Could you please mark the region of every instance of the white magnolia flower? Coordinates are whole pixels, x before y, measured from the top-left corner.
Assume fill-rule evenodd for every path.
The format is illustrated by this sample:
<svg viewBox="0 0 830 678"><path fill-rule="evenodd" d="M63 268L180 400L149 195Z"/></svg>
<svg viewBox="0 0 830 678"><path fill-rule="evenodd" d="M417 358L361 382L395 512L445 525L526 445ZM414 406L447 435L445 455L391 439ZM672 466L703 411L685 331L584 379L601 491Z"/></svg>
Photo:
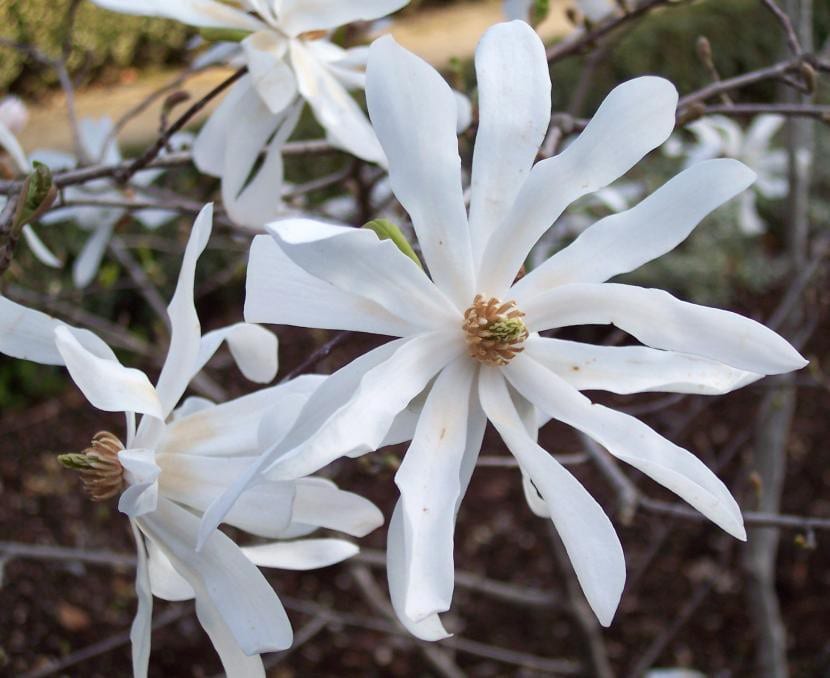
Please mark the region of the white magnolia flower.
<svg viewBox="0 0 830 678"><path fill-rule="evenodd" d="M537 444L536 410L580 429L621 459L670 489L733 536L745 538L740 509L723 483L697 458L632 417L592 402L579 391L725 393L770 374L801 368L806 362L784 339L762 325L734 313L684 302L663 291L605 282L675 248L706 214L748 187L754 174L736 160L716 160L690 167L630 210L604 218L519 282L513 281L530 249L571 202L614 181L670 136L678 95L667 80L644 76L613 89L582 134L558 156L533 164L549 124L551 85L543 45L526 23L514 22L491 27L478 47L476 61L481 107L473 164L469 215L464 204L451 89L431 67L386 37L373 44L368 64L367 94L370 116L389 160L391 187L413 221L429 276L391 242L378 240L372 232L305 220L277 222L254 240L249 263L246 320L367 332L400 337L364 355L330 377L310 399L291 432L205 513L200 538L210 534L235 496L253 477L296 478L326 465L341 451L354 456L379 448L401 411L414 420L414 437L395 479L402 495L388 529L388 574L393 604L403 623L420 638L437 639L446 635L437 614L450 608L453 585L453 536L456 513L475 465L486 422L489 418L519 462L533 511L551 518L564 543L585 594L602 624L610 624L626 578L623 552L612 525L600 506L571 474ZM615 324L645 346L606 347L542 337L541 331L581 324Z"/></svg>
<svg viewBox="0 0 830 678"><path fill-rule="evenodd" d="M327 3L316 0L239 0L229 3L206 0L171 2L164 0L94 0L97 5L120 12L168 17L199 27L241 30L251 34L241 42L248 74L235 84L199 134L194 149L194 161L200 171L222 178L222 198L229 215L240 224L257 228L279 215L283 172L282 148L298 123L304 101L308 103L333 145L368 161L385 165L385 157L367 118L348 90L364 88L367 48L342 49L326 38L332 30L350 22L380 18L405 6L410 0L339 0ZM250 176L264 148L266 155L255 177Z"/></svg>
<svg viewBox="0 0 830 678"><path fill-rule="evenodd" d="M688 167L698 162L714 158L725 157L738 159L756 172L757 178L752 191L747 191L740 195L738 210L738 224L745 235L757 235L766 231L766 224L758 213L756 204L757 194L771 200L784 198L788 193L788 159L785 149L771 149L772 140L786 120L781 115L766 114L755 117L745 132L740 125L729 117L718 115L707 116L690 124L686 127L696 138L696 144L686 146L675 136L666 147L666 154L675 157L684 155L687 159L684 166Z"/></svg>
<svg viewBox="0 0 830 678"><path fill-rule="evenodd" d="M52 210L38 220L48 225L63 221L74 221L81 228L92 232L73 265L73 282L79 288L85 287L94 280L111 237L119 221L129 214L147 228L156 229L177 216L175 211L150 208L132 211L119 207L106 207L90 205L81 205ZM113 132L114 124L110 118L103 117L99 119L86 118L79 121L78 132L84 158L80 159L69 153L50 150L35 151L31 158L44 163L54 171L69 170L84 163L119 164L123 159ZM143 198L142 189L146 189L164 173L164 169L149 169L136 174L127 187L118 186L105 178L67 187L61 192L68 202L128 202ZM192 138L189 133L179 133L171 139L170 147L175 150L190 145Z"/></svg>
<svg viewBox="0 0 830 678"><path fill-rule="evenodd" d="M272 381L277 369L277 337L261 327L240 323L202 335L194 305L193 286L196 263L210 236L212 209L205 208L194 225L169 313L172 329L171 346L155 388L144 373L121 365L109 347L91 332L77 329L0 297L0 351L14 357L64 366L92 405L104 411L126 412L127 428L124 443L112 433L98 433L83 455L66 455L66 461L81 471L87 493L99 501L120 494L119 509L130 517L137 543L139 559L136 583L139 604L131 635L135 676L147 676L153 594L168 601L195 598L197 615L217 650L229 677L265 676L258 653L287 649L292 643L292 629L280 601L256 566L304 570L332 564L356 554L357 547L338 538L266 543L241 549L221 532L214 533L200 553L195 550L200 513L223 492L231 480L255 462L263 444L279 440L290 428L309 397L325 379L310 375L218 405L193 397L173 411L188 385L224 341L247 378L260 382ZM264 483L243 494L227 518L230 525L270 540L303 537L320 526L362 537L384 522L375 505L320 478ZM144 415L136 427L136 413Z"/></svg>
<svg viewBox="0 0 830 678"><path fill-rule="evenodd" d="M0 103L0 148L8 157L10 162L4 167L0 161L0 174L9 173L9 178L30 174L33 168L30 161L15 135L22 131L28 119L28 112L22 102L15 97L8 97ZM53 268L58 268L63 264L41 240L31 226L27 224L22 228L22 233L34 256L43 264ZM7 204L7 197L0 195L0 214Z"/></svg>

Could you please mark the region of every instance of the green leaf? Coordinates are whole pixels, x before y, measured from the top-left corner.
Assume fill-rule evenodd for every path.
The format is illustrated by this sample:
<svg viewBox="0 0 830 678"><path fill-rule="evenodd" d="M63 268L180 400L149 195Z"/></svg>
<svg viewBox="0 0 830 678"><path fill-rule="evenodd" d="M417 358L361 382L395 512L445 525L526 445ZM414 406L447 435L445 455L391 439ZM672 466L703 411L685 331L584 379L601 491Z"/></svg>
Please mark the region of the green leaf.
<svg viewBox="0 0 830 678"><path fill-rule="evenodd" d="M376 219L365 224L363 228L371 230L377 235L380 240L390 240L397 246L399 250L416 263L423 270L423 266L414 250L398 226L385 219Z"/></svg>

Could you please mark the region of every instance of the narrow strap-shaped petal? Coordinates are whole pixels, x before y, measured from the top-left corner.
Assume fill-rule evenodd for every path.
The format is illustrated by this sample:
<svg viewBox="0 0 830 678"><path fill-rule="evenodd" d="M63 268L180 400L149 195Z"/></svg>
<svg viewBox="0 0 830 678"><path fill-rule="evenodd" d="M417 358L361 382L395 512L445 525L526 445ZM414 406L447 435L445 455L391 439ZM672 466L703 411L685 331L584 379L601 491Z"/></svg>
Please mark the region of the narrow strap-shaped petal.
<svg viewBox="0 0 830 678"><path fill-rule="evenodd" d="M387 36L374 42L370 49L367 77L366 95L371 120L389 162L390 181L395 195L411 218L428 268L434 281L460 309L467 308L475 293L471 240L461 185L461 168L456 131L458 113L455 97L448 85L430 65L401 47L391 37Z"/></svg>
<svg viewBox="0 0 830 678"><path fill-rule="evenodd" d="M230 352L243 375L249 380L259 383L268 383L274 379L278 370L278 338L274 333L256 324L238 323L206 333L201 339L196 369L196 374L211 359L223 341L227 343Z"/></svg>
<svg viewBox="0 0 830 678"><path fill-rule="evenodd" d="M132 412L150 415L160 419L164 417L162 404L155 390L146 375L139 370L125 367L113 358L108 359L96 356L85 347L68 326L61 326L54 329L55 344L73 380L90 403L100 410L112 412Z"/></svg>
<svg viewBox="0 0 830 678"><path fill-rule="evenodd" d="M184 393L193 374L198 359L201 336L201 327L195 307L194 296L195 272L198 260L207 245L212 229L213 207L211 203L202 209L195 221L185 250L175 292L168 308L168 314L171 324L171 337L169 349L157 383L157 390L164 409L164 416L170 413Z"/></svg>
<svg viewBox="0 0 830 678"><path fill-rule="evenodd" d="M298 265L314 276L330 283L340 290L357 294L378 304L390 312L421 328L434 330L459 327L462 320L460 313L438 288L410 258L403 254L391 240L380 240L373 231L333 225L309 219L292 219L269 224L268 229L285 253Z"/></svg>
<svg viewBox="0 0 830 678"><path fill-rule="evenodd" d="M410 571L408 565L410 561L406 543L402 501L399 500L393 512L388 531L386 556L387 560L387 574L391 603L398 619L405 628L416 637L428 641L437 641L451 636L444 627L437 613L417 621L410 618L405 612L406 594L410 587L408 579Z"/></svg>
<svg viewBox="0 0 830 678"><path fill-rule="evenodd" d="M124 478L128 487L119 495L118 510L134 519L155 511L158 505L159 489L158 479L161 469L156 463L154 450L129 448L118 452L118 458L124 470Z"/></svg>
<svg viewBox="0 0 830 678"><path fill-rule="evenodd" d="M419 621L450 608L454 586L454 569L453 552L456 506L462 491L460 480L461 466L466 446L468 408L475 369L474 361L464 355L442 370L429 393L417 425L414 438L394 479L401 493L407 555L407 585L404 597L404 612L409 619Z"/></svg>
<svg viewBox="0 0 830 678"><path fill-rule="evenodd" d="M255 31L264 25L255 18L222 2L211 0L92 0L95 4L109 10L129 14L165 17L198 27L221 28L232 28Z"/></svg>
<svg viewBox="0 0 830 678"><path fill-rule="evenodd" d="M742 541L746 538L740 509L726 486L694 455L664 438L635 418L596 404L569 386L552 372L527 356L522 356L504 370L511 384L525 397L556 419L577 428L601 444L613 455L638 469L675 493L727 532Z"/></svg>
<svg viewBox="0 0 830 678"><path fill-rule="evenodd" d="M482 369L479 382L481 403L485 412L544 499L549 513L572 563L578 580L588 601L603 626L610 626L622 593L626 573L623 551L613 526L602 508L570 473L529 436L511 399L506 383L499 370L492 368Z"/></svg>
<svg viewBox="0 0 830 678"><path fill-rule="evenodd" d="M386 157L375 133L365 113L328 66L319 60L315 51L308 49L300 40L291 40L289 51L300 93L310 105L317 119L326 131L326 136L332 144L369 162L386 166Z"/></svg>
<svg viewBox="0 0 830 678"><path fill-rule="evenodd" d="M195 594L191 586L175 569L170 561L161 549L151 540L146 541L151 589L154 596L168 601L182 601L194 599Z"/></svg>
<svg viewBox="0 0 830 678"><path fill-rule="evenodd" d="M51 268L61 268L63 264L62 260L55 255L41 239L31 225L28 224L23 227L22 233L32 253L39 262Z"/></svg>
<svg viewBox="0 0 830 678"><path fill-rule="evenodd" d="M265 678L266 674L262 660L259 654L248 654L244 652L236 640L232 631L224 621L218 608L201 597L196 602L195 608L198 620L207 633L220 658L225 674L229 678Z"/></svg>
<svg viewBox="0 0 830 678"><path fill-rule="evenodd" d="M417 331L417 325L387 310L378 304L347 289L342 290L325 281L312 275L293 262L269 234L255 237L250 250L247 274L244 316L248 322L282 324L313 328L360 331L391 336L406 336Z"/></svg>
<svg viewBox="0 0 830 678"><path fill-rule="evenodd" d="M358 21L368 21L380 18L392 13L408 4L409 0L338 0L334 2L327 0L280 0L278 18L279 27L293 37L309 31L327 30Z"/></svg>
<svg viewBox="0 0 830 678"><path fill-rule="evenodd" d="M228 133L232 126L237 123L240 108L248 105L257 96L251 75L245 75L232 86L221 102L209 117L197 136L193 145L193 155L194 163L199 171L208 174L219 177L223 174L227 149Z"/></svg>
<svg viewBox="0 0 830 678"><path fill-rule="evenodd" d="M130 635L133 673L134 678L147 678L148 674L151 642L153 597L151 592L151 588L147 554L143 536L138 528L136 521L131 519L130 524L137 548L137 561L135 585L137 600L137 611L131 626Z"/></svg>
<svg viewBox="0 0 830 678"><path fill-rule="evenodd" d="M88 286L96 277L105 252L113 233L115 226L115 221L107 220L93 231L92 235L88 238L74 263L72 272L73 282L78 289L82 289Z"/></svg>
<svg viewBox="0 0 830 678"><path fill-rule="evenodd" d="M6 151L17 166L18 171L22 174L31 171L31 165L26 155L16 137L6 125L0 122L0 147Z"/></svg>
<svg viewBox="0 0 830 678"><path fill-rule="evenodd" d="M531 331L585 324L612 324L627 332L648 346L701 356L743 370L760 374L777 374L799 369L808 364L785 339L760 323L735 313L681 301L665 291L612 283L577 283L562 286L535 297L521 308L526 312L525 322Z"/></svg>
<svg viewBox="0 0 830 678"><path fill-rule="evenodd" d="M364 537L382 525L384 521L383 513L369 500L357 494L340 489L332 482L324 478L308 477L299 479L293 482L296 494L292 510L292 521L332 530L340 531L355 537Z"/></svg>
<svg viewBox="0 0 830 678"><path fill-rule="evenodd" d="M290 542L275 542L249 547L243 547L242 551L256 566L289 570L304 571L327 567L341 562L357 554L360 550L355 544L341 539L309 539Z"/></svg>
<svg viewBox="0 0 830 678"><path fill-rule="evenodd" d="M677 95L674 85L661 78L646 75L619 85L606 98L584 131L558 155L535 165L507 217L489 239L480 267L478 292L502 298L516 276L532 246L556 220L567 206L580 197L606 186L624 174L644 156L667 139L674 125Z"/></svg>
<svg viewBox="0 0 830 678"><path fill-rule="evenodd" d="M200 553L195 550L199 519L191 513L168 500L161 498L156 512L143 517L142 528L160 547L176 569L194 589L197 604L203 602L214 607L242 651L247 655L287 649L292 641L291 626L283 607L273 590L253 563L246 558L236 544L220 531L215 532L207 540Z"/></svg>
<svg viewBox="0 0 830 678"><path fill-rule="evenodd" d="M535 336L525 343L526 354L542 364L578 390L602 390L620 394L627 394L653 391L712 395L728 393L760 379L763 375L736 369L722 363L697 356L639 346L602 346Z"/></svg>
<svg viewBox="0 0 830 678"><path fill-rule="evenodd" d="M479 262L489 237L507 215L531 169L549 124L551 111L551 81L543 44L534 30L523 21L496 24L486 32L476 50L476 63L480 116L473 161L470 210L470 228L475 261Z"/></svg>
<svg viewBox="0 0 830 678"><path fill-rule="evenodd" d="M674 177L642 202L628 210L604 218L587 229L573 242L522 279L511 289L510 296L519 303L556 286L574 282L603 282L617 275L629 272L670 251L685 240L699 222L709 213L747 188L755 180L755 173L738 161L730 159L718 159L697 164Z"/></svg>

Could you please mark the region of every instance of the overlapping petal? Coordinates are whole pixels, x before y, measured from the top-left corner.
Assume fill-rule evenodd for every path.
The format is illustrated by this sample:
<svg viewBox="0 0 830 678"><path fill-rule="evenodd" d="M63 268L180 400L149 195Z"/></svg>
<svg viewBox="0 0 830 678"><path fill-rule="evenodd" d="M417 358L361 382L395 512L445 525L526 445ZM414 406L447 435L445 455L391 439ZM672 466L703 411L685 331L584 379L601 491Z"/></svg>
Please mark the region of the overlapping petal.
<svg viewBox="0 0 830 678"><path fill-rule="evenodd" d="M502 297L510 286L532 246L556 220L567 206L578 198L606 186L624 174L649 152L664 142L674 126L677 92L671 83L661 78L646 76L628 81L616 87L605 99L583 132L558 155L536 164L531 171L507 217L489 240L481 262L477 292Z"/></svg>
<svg viewBox="0 0 830 678"><path fill-rule="evenodd" d="M268 383L275 378L278 368L278 340L275 334L260 326L247 323L239 323L209 332L202 336L198 355L196 372L202 368L216 352L223 341L227 343L230 352L243 375L249 380L259 383Z"/></svg>
<svg viewBox="0 0 830 678"><path fill-rule="evenodd" d="M247 66L255 89L272 114L278 114L285 110L297 95L297 83L293 72L286 60L288 49L288 40L273 31L263 30L248 36L241 44L246 56Z"/></svg>
<svg viewBox="0 0 830 678"><path fill-rule="evenodd" d="M253 31L263 26L259 20L225 3L214 0L178 0L174 2L169 0L93 0L97 5L112 11L147 16L156 16L174 19L197 27L220 28L233 28Z"/></svg>
<svg viewBox="0 0 830 678"><path fill-rule="evenodd" d="M714 395L728 393L760 379L763 375L736 369L722 363L692 355L637 346L600 346L550 338L532 337L526 344L526 354L545 366L578 390L601 390L622 394L629 394L653 391Z"/></svg>
<svg viewBox="0 0 830 678"><path fill-rule="evenodd" d="M612 324L629 333L647 346L700 356L743 370L760 374L778 374L802 368L807 362L784 338L760 323L735 313L681 301L662 290L610 283L577 283L561 286L535 297L523 306L528 327L532 331L565 326L591 324Z"/></svg>
<svg viewBox="0 0 830 678"><path fill-rule="evenodd" d="M271 236L257 236L251 246L247 274L244 316L248 322L296 325L305 327L344 330L353 330L393 336L407 336L417 331L417 325L388 311L370 299L355 294L348 290L341 290L329 283L311 275L291 260Z"/></svg>
<svg viewBox="0 0 830 678"><path fill-rule="evenodd" d="M422 60L400 47L392 38L387 36L375 41L370 49L366 91L368 106L373 125L389 161L391 185L396 196L412 220L427 266L434 281L460 309L466 308L475 294L472 249L461 183L461 165L456 134L457 105L451 89L435 70Z"/></svg>
<svg viewBox="0 0 830 678"><path fill-rule="evenodd" d="M552 372L527 356L521 356L505 369L505 375L517 390L551 416L582 431L604 446L611 454L637 468L678 495L730 534L743 541L746 537L740 510L728 489L698 458L663 437L635 418L596 404L570 387Z"/></svg>
<svg viewBox="0 0 830 678"><path fill-rule="evenodd" d="M292 522L343 532L355 537L364 537L384 523L383 514L374 504L360 495L339 489L334 483L324 478L306 477L294 481L295 493L292 515Z"/></svg>
<svg viewBox="0 0 830 678"><path fill-rule="evenodd" d="M408 4L409 0L338 0L334 2L327 0L279 0L278 19L280 27L292 37L305 32L332 29L342 25L358 21L369 21L388 15Z"/></svg>
<svg viewBox="0 0 830 678"><path fill-rule="evenodd" d="M137 560L135 585L137 600L137 611L131 626L130 633L132 664L134 678L144 678L148 675L151 639L153 598L151 591L150 576L148 566L148 560L144 539L135 522L131 520L130 524L137 548Z"/></svg>
<svg viewBox="0 0 830 678"><path fill-rule="evenodd" d="M625 563L622 548L613 526L601 507L571 474L529 436L512 401L505 381L499 371L491 368L484 368L479 379L481 406L546 502L548 511L573 565L576 575L589 603L602 624L606 626L610 625L622 594L625 578Z"/></svg>
<svg viewBox="0 0 830 678"><path fill-rule="evenodd" d="M380 240L373 231L332 225L307 219L293 219L270 224L268 228L286 254L307 272L345 292L351 292L374 302L423 330L436 330L457 327L461 322L461 315L441 291L410 258L403 254L391 240Z"/></svg>
<svg viewBox="0 0 830 678"><path fill-rule="evenodd" d="M339 539L309 539L294 541L269 543L250 547L243 547L242 550L246 557L259 567L263 567L302 571L326 567L336 564L354 556L359 552L359 548L350 542Z"/></svg>

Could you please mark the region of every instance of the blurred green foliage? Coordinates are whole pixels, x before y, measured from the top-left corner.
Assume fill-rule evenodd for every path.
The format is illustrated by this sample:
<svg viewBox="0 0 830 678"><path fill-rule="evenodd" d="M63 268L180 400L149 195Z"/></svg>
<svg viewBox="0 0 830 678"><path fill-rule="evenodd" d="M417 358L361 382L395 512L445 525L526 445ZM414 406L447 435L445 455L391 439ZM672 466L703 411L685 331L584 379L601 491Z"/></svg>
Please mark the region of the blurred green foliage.
<svg viewBox="0 0 830 678"><path fill-rule="evenodd" d="M88 80L96 78L109 68L142 67L181 61L191 29L177 22L123 15L101 9L84 0L78 8L72 35L73 48L69 60L70 71ZM1 0L0 5L0 35L7 39L35 46L50 57L59 57L68 25L67 16L71 0ZM25 55L13 49L0 48L0 91L12 89L31 96L56 83L56 77L50 69L26 59Z"/></svg>

